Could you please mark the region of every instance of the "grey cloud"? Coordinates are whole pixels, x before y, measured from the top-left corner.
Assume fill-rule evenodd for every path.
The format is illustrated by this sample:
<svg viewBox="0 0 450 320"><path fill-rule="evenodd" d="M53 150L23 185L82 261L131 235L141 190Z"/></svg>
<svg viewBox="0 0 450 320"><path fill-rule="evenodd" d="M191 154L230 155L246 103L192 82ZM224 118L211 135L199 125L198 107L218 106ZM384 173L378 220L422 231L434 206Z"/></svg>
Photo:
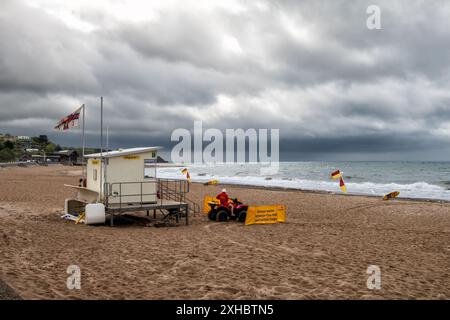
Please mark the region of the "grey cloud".
<svg viewBox="0 0 450 320"><path fill-rule="evenodd" d="M33 92L37 94L60 93L68 93L75 94L88 91L93 87L97 86L97 81L93 74L92 56L95 56L95 51L87 48L84 40L77 34L67 28L61 23L44 14L37 9L31 8L19 1L2 1L0 19L0 37L2 45L0 47L0 90L7 93L12 91Z"/></svg>
<svg viewBox="0 0 450 320"><path fill-rule="evenodd" d="M236 10L214 4L202 7L195 2L162 7L149 12L148 18L135 21L118 18L95 6L80 6L74 17L96 27L88 32L80 31L46 10L54 7L71 9L70 5L50 0L40 1L42 6L32 7L25 1L5 0L0 6L0 132L31 134L47 133L60 144L76 144L79 139L76 131L63 135L50 131L57 120L84 102L88 107L87 131L90 145L98 145L99 97L105 95L105 122L111 129L111 140L114 146L134 146L138 144L163 144L170 147L170 133L177 128L192 128L194 119L203 119L205 127L230 128L282 128L282 147L287 153L297 150L324 155L341 150L353 155L357 153L385 152L388 158L397 152L406 156L410 149L425 150L437 155L449 146L450 118L449 70L450 66L450 5L444 1L307 1L280 1L238 2ZM369 4L378 4L382 11L382 29L371 31L366 28L366 9Z"/></svg>

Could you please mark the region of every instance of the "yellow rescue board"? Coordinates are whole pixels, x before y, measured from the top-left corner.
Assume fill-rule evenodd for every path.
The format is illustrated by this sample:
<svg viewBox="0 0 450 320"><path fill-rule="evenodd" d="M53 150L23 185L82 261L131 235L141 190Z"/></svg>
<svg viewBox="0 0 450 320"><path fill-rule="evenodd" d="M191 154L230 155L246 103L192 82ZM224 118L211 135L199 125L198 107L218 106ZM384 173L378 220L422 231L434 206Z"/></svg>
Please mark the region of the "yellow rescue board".
<svg viewBox="0 0 450 320"><path fill-rule="evenodd" d="M217 180L211 180L203 184L206 185L215 185L219 184L219 181Z"/></svg>
<svg viewBox="0 0 450 320"><path fill-rule="evenodd" d="M394 199L399 196L400 192L396 191L395 191L393 192L392 192L388 194L387 194L383 197L383 201L384 200Z"/></svg>

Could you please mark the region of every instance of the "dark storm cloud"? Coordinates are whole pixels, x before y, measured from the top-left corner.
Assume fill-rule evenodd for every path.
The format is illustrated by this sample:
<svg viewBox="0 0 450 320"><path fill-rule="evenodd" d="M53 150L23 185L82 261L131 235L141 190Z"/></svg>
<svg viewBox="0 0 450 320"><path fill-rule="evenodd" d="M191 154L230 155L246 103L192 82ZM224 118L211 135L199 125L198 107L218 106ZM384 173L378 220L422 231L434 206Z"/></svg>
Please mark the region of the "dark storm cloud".
<svg viewBox="0 0 450 320"><path fill-rule="evenodd" d="M40 94L58 93L65 94L75 94L85 92L97 85L96 80L92 72L93 65L89 64L90 56L96 54L90 48L86 48L84 41L78 34L65 27L60 22L45 15L39 10L31 8L20 2L7 0L0 4L1 11L0 16L0 37L2 45L0 47L0 91L5 92L19 91Z"/></svg>
<svg viewBox="0 0 450 320"><path fill-rule="evenodd" d="M176 128L192 129L194 120L204 120L204 128L281 128L281 150L325 154L332 152L365 153L384 153L390 158L394 152L406 155L412 149L433 154L438 158L444 155L438 151L448 149L450 134L450 19L450 4L444 1L254 1L250 3L231 1L225 3L208 1L178 2L91 1L65 2L53 0L5 0L0 3L0 131L31 135L46 133L61 144L77 144L79 134L75 131L63 135L52 133L51 129L57 120L83 103L87 105L87 134L90 145L96 145L98 140L99 95L105 96L105 125L111 128L111 145L124 147L151 144L163 144L170 147L170 133ZM380 5L382 30L368 30L366 8L371 4Z"/></svg>
<svg viewBox="0 0 450 320"><path fill-rule="evenodd" d="M420 139L413 139L400 135L381 134L353 136L329 138L312 138L290 139L282 140L283 150L292 152L293 151L310 153L319 152L325 153L348 152L394 152L398 151L402 152L409 151L413 149L417 149L425 151L437 148L444 142L435 139L424 132Z"/></svg>

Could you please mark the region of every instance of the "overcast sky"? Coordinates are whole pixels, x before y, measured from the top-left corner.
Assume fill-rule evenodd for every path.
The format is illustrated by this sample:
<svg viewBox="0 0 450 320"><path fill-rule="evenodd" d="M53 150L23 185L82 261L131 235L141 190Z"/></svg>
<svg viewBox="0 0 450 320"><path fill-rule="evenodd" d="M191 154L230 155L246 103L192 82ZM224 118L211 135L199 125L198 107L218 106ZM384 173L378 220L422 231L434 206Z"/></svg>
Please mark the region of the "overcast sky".
<svg viewBox="0 0 450 320"><path fill-rule="evenodd" d="M88 145L98 146L99 103L101 94L105 97L105 122L110 128L110 144L114 147L164 145L170 151L170 133L177 128L192 129L194 120L204 120L204 127L221 128L280 128L282 159L403 160L450 160L450 1L401 1L205 1L59 0L0 0L0 132L21 135L47 134L56 143L76 146L80 144L80 131L60 133L52 130L57 121L84 103L87 107ZM381 30L368 30L366 8L372 4L381 7Z"/></svg>

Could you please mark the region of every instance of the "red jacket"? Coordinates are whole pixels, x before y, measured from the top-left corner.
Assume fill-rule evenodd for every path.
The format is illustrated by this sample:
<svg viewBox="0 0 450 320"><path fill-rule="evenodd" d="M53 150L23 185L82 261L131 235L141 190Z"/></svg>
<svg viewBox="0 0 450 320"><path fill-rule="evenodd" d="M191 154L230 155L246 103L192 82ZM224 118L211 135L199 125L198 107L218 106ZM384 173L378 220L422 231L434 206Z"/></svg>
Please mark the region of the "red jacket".
<svg viewBox="0 0 450 320"><path fill-rule="evenodd" d="M227 193L223 192L222 192L215 197L219 200L221 205L223 206L227 206L229 202L229 198Z"/></svg>

